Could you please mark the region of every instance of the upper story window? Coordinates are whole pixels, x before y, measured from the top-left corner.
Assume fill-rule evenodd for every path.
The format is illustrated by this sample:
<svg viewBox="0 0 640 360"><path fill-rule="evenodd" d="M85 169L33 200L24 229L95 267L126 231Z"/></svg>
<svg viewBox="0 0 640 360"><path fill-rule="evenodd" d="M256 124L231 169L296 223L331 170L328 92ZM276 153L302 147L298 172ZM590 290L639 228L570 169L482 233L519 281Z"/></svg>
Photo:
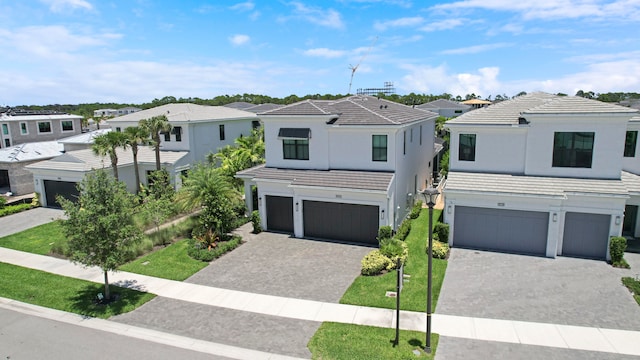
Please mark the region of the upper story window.
<svg viewBox="0 0 640 360"><path fill-rule="evenodd" d="M387 135L372 135L372 161L378 161L387 162Z"/></svg>
<svg viewBox="0 0 640 360"><path fill-rule="evenodd" d="M7 124L2 124L2 133L5 135L9 135L9 131L8 126Z"/></svg>
<svg viewBox="0 0 640 360"><path fill-rule="evenodd" d="M171 140L171 132L169 131L165 132L162 132L162 133L164 137L164 141L166 142L170 142Z"/></svg>
<svg viewBox="0 0 640 360"><path fill-rule="evenodd" d="M20 125L20 131L22 135L28 135L28 130L27 123L25 122L21 122Z"/></svg>
<svg viewBox="0 0 640 360"><path fill-rule="evenodd" d="M181 126L176 126L172 128L172 132L175 136L176 143L177 142L181 142L182 138L182 130Z"/></svg>
<svg viewBox="0 0 640 360"><path fill-rule="evenodd" d="M459 157L458 157L460 161L475 161L476 145L476 134L460 134L459 137Z"/></svg>
<svg viewBox="0 0 640 360"><path fill-rule="evenodd" d="M51 127L51 122L49 121L45 121L47 122L38 122L38 132L41 133L50 133L52 132Z"/></svg>
<svg viewBox="0 0 640 360"><path fill-rule="evenodd" d="M62 131L72 131L74 130L73 125L73 121L67 120L62 120L61 123Z"/></svg>
<svg viewBox="0 0 640 360"><path fill-rule="evenodd" d="M284 159L309 160L309 140L305 139L283 139L283 155Z"/></svg>
<svg viewBox="0 0 640 360"><path fill-rule="evenodd" d="M637 140L638 135L638 131L627 131L626 134L625 146L624 151L624 157L635 157Z"/></svg>
<svg viewBox="0 0 640 360"><path fill-rule="evenodd" d="M219 125L219 137L221 141L224 141L225 139L225 128L224 124L220 124L222 125Z"/></svg>
<svg viewBox="0 0 640 360"><path fill-rule="evenodd" d="M592 162L594 140L595 132L555 132L554 137L553 158L552 167L591 168Z"/></svg>
<svg viewBox="0 0 640 360"><path fill-rule="evenodd" d="M260 126L260 121L256 120L253 120L252 123L252 128L255 129L259 128Z"/></svg>
<svg viewBox="0 0 640 360"><path fill-rule="evenodd" d="M115 130L117 132L121 132L121 130L122 132L121 127L116 127Z"/></svg>

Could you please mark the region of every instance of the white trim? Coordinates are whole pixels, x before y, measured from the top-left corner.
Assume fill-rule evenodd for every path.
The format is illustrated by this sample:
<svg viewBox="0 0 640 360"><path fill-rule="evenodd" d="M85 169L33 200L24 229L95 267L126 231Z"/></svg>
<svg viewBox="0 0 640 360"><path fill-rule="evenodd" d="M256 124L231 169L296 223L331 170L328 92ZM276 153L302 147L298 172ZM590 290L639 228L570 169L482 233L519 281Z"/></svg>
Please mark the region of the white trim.
<svg viewBox="0 0 640 360"><path fill-rule="evenodd" d="M37 129L37 133L38 135L43 134L53 134L53 130L51 120L42 120L36 122ZM49 123L49 127L50 131L46 132L42 132L41 133L39 124L42 123Z"/></svg>
<svg viewBox="0 0 640 360"><path fill-rule="evenodd" d="M65 133L68 132L74 132L75 130L75 128L73 120L60 120L61 132ZM71 130L64 130L64 126L63 123L66 122L70 122L71 124Z"/></svg>
<svg viewBox="0 0 640 360"><path fill-rule="evenodd" d="M27 135L29 135L28 123L26 122L20 122L19 125L20 130L20 134L24 136ZM22 126L24 123L25 129L24 127L25 132L23 132Z"/></svg>

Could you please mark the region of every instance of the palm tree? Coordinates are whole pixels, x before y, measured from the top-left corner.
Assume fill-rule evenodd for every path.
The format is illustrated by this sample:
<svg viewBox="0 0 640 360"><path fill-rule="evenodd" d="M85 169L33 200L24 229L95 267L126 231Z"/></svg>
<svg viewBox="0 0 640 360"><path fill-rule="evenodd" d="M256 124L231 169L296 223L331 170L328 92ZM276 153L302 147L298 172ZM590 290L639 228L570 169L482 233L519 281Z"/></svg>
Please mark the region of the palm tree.
<svg viewBox="0 0 640 360"><path fill-rule="evenodd" d="M216 153L209 154L207 158L210 164L217 164L223 173L230 178L232 183L237 186L242 186L242 180L234 178L236 172L246 169L265 162L265 146L263 138L263 129L253 129L251 136L236 138L234 147L227 145Z"/></svg>
<svg viewBox="0 0 640 360"><path fill-rule="evenodd" d="M136 183L136 193L140 193L140 177L137 158L138 152L138 146L141 144L146 144L149 140L149 132L141 127L139 126L134 126L132 127L128 127L124 129L124 133L126 137L126 143L130 146L132 151Z"/></svg>
<svg viewBox="0 0 640 360"><path fill-rule="evenodd" d="M170 131L172 127L165 115L160 115L148 119L144 119L140 120L139 125L149 133L152 140L152 145L154 146L156 161L156 170L161 170L160 159L160 133Z"/></svg>
<svg viewBox="0 0 640 360"><path fill-rule="evenodd" d="M92 149L96 155L103 156L109 155L111 161L111 165L113 169L114 177L119 181L118 172L118 159L116 149L119 147L126 149L128 145L126 139L126 134L119 132L112 131L95 137Z"/></svg>

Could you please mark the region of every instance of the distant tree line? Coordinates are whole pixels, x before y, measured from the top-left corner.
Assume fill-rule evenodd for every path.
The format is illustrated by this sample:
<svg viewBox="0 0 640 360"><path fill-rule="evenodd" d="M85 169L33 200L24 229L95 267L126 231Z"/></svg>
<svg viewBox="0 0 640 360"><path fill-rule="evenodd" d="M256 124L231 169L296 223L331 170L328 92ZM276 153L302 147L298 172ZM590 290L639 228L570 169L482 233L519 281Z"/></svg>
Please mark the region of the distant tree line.
<svg viewBox="0 0 640 360"><path fill-rule="evenodd" d="M222 95L209 99L194 97L183 98L183 97L166 96L160 99L156 98L150 102L139 104L113 103L90 103L76 104L24 105L16 107L31 110L53 110L80 115L87 119L93 117L94 110L106 108L120 108L130 106L146 109L172 103L192 103L202 105L221 106L236 102L245 102L258 105L266 103L270 103L286 105L308 99L325 100L333 100L343 98L345 94L311 94L300 97L292 94L283 98L272 97L264 95L246 93L233 95ZM498 102L510 99L509 95L503 94L491 95L483 97L474 93L454 96L452 94L444 93L438 95L428 94L416 94L412 92L405 95L394 94L390 95L379 94L378 97L408 105L418 105L440 99L459 101L474 99L483 99ZM630 92L600 93L580 90L574 95L606 102L618 102L631 99L640 99L640 93ZM527 94L523 91L518 93L514 97ZM556 95L567 96L563 92Z"/></svg>

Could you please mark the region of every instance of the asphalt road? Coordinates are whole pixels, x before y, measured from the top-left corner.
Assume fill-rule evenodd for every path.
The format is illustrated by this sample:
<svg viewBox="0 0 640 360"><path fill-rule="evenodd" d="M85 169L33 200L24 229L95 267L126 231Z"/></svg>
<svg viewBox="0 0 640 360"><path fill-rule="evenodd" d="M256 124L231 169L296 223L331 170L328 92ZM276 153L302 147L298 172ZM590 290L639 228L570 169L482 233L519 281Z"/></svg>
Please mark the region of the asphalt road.
<svg viewBox="0 0 640 360"><path fill-rule="evenodd" d="M207 354L146 341L92 329L46 319L0 308L0 359L14 360L21 359L46 359L53 360L62 359L66 360L81 359L153 359L161 360L165 359L224 360L229 358L217 357Z"/></svg>

